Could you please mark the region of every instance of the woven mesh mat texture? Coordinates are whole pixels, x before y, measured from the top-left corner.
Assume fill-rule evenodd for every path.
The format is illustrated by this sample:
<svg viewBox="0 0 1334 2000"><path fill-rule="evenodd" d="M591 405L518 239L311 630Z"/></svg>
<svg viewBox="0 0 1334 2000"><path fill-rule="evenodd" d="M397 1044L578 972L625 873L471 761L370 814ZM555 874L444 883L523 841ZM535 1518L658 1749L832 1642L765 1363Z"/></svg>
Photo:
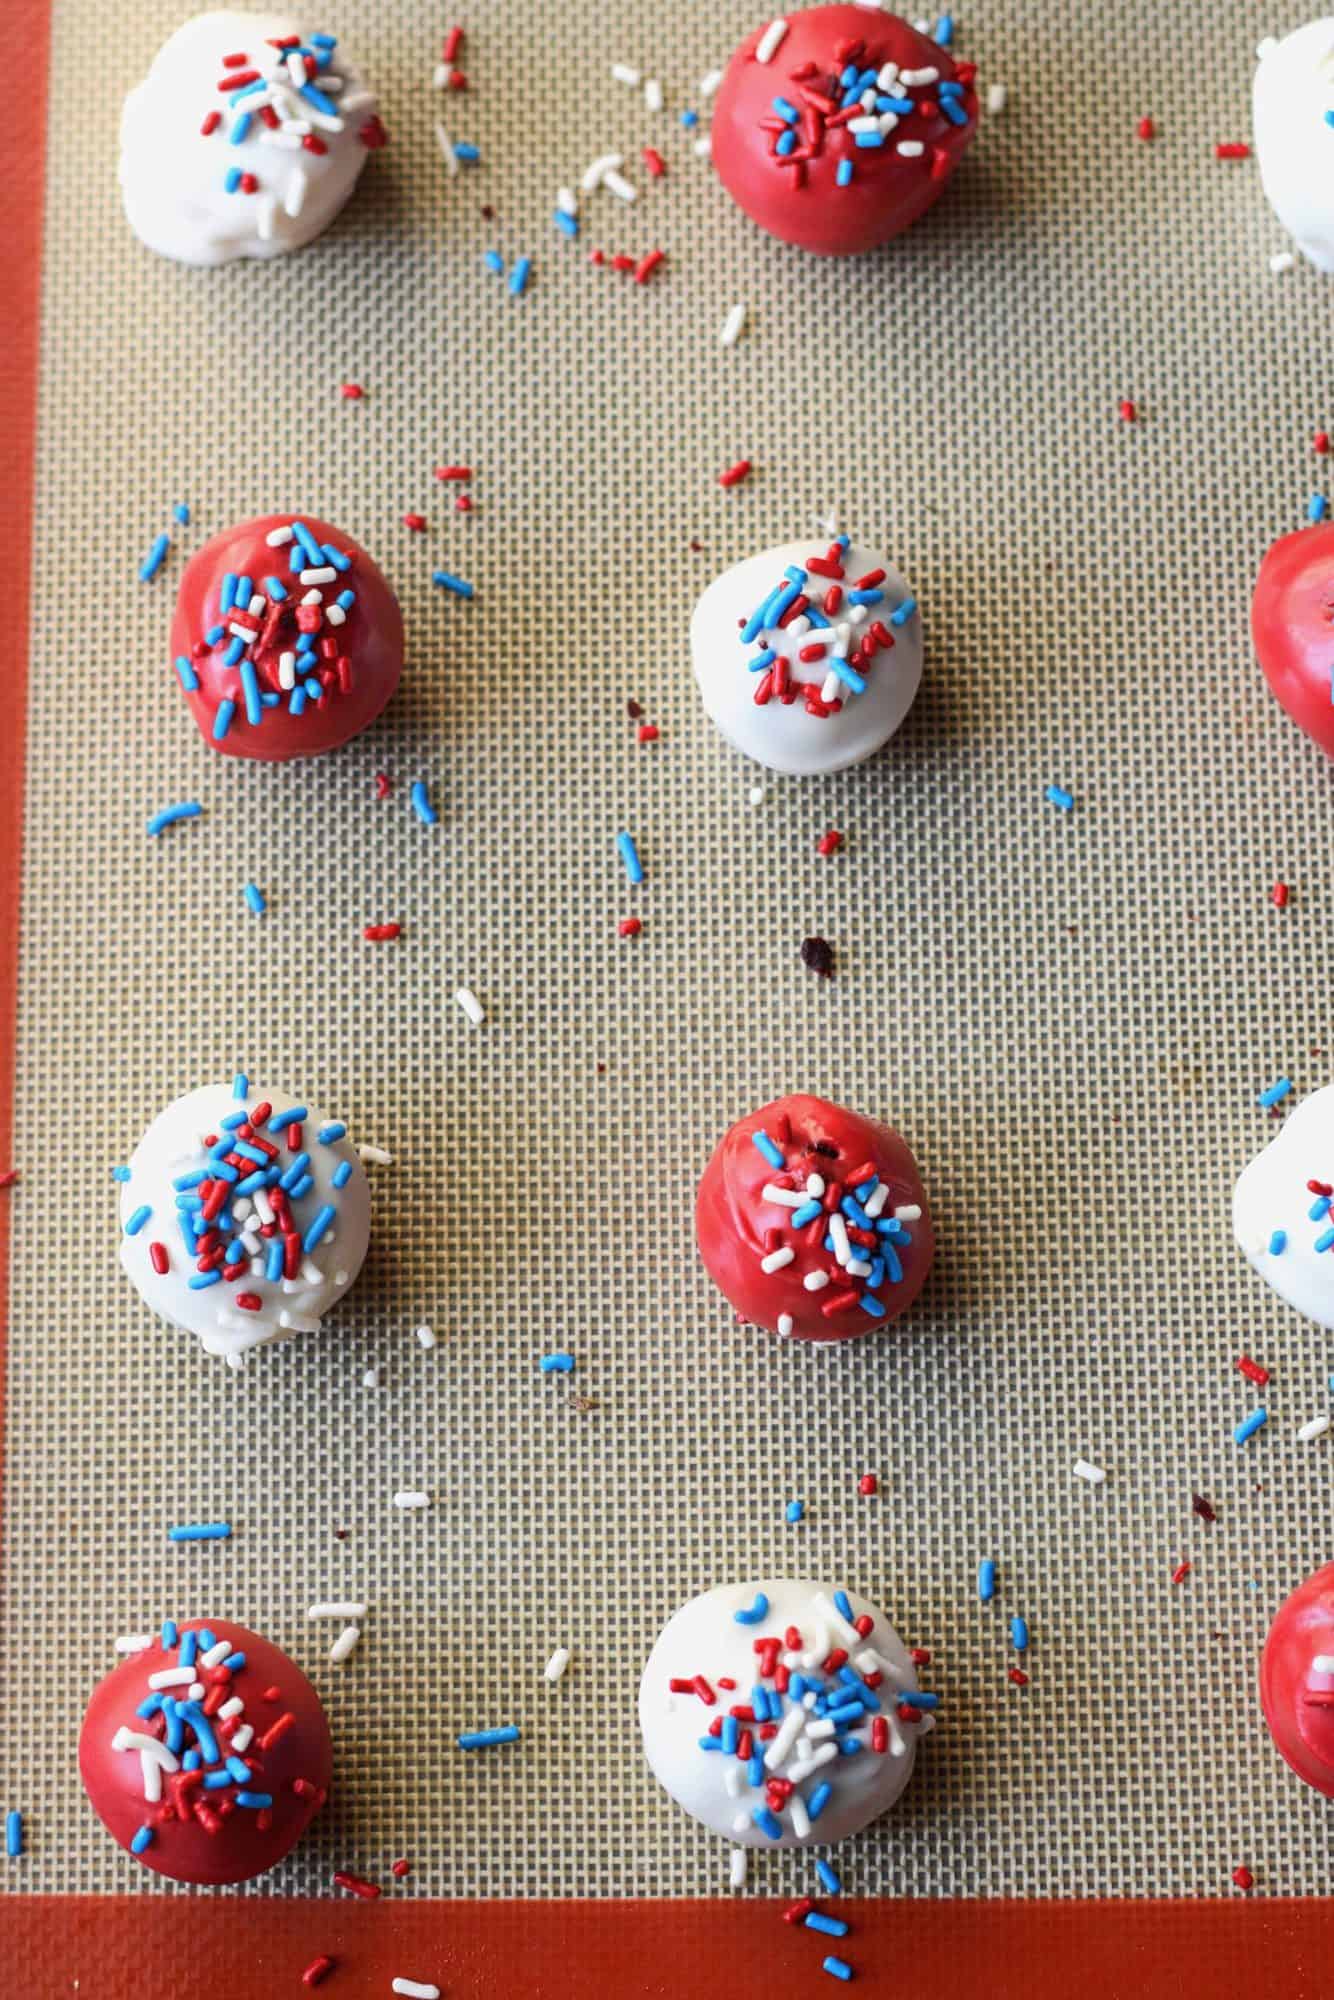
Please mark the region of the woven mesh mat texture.
<svg viewBox="0 0 1334 2000"><path fill-rule="evenodd" d="M410 1895L702 1894L724 1888L726 1852L657 1791L640 1759L633 1701L641 1662L669 1612L711 1581L788 1571L856 1585L932 1654L945 1709L904 1801L841 1857L859 1893L1220 1894L1239 1859L1276 1893L1326 1889L1331 1818L1269 1750L1253 1690L1259 1645L1276 1603L1331 1550L1329 1452L1293 1435L1327 1400L1329 1342L1267 1295L1230 1242L1230 1184L1271 1130L1254 1097L1282 1069L1304 1090L1327 1078L1330 770L1269 699L1250 657L1245 612L1259 552L1304 513L1327 396L1331 284L1267 267L1282 242L1251 164L1215 161L1214 141L1248 136L1255 8L976 0L957 43L1010 92L935 214L882 254L826 266L766 239L727 201L678 116L758 14L751 4L469 4L466 92L443 109L483 162L447 181L434 141L438 6L347 2L332 22L378 86L393 141L320 243L278 263L194 273L144 253L122 223L114 174L119 100L181 17L168 0L115 8L65 0L55 9L24 900L5 1456L0 1793L25 1810L29 1851L0 1889L172 1892L116 1850L81 1797L74 1754L81 1709L119 1634L168 1614L237 1616L292 1651L328 1701L339 1759L331 1806L262 1893L298 1893L411 1852ZM236 1068L309 1097L385 1148L368 1268L323 1335L260 1351L237 1377L143 1308L119 1272L113 1166L169 1098ZM906 1324L818 1353L735 1327L693 1256L692 1187L729 1121L789 1088L814 1089L897 1124L918 1153L938 1218L938 1270ZM405 604L410 667L385 719L340 755L284 768L223 760L200 741L172 682L166 627L183 557L222 524L273 509L318 510L376 552ZM909 723L881 758L823 781L767 780L721 743L697 705L685 636L694 595L724 564L817 527L828 510L904 568L924 608L928 674ZM589 198L577 245L552 227L555 190L605 149L624 150L640 199ZM372 1603L360 1650L337 1668L307 1602L350 1594ZM1243 1452L1230 1435L1254 1397L1233 1366L1244 1347L1272 1366L1269 1429ZM156 583L137 582L137 562L178 497L195 510ZM645 287L587 262L594 246L668 258ZM457 1730L515 1719L518 1748L462 1757ZM486 248L535 259L524 299L483 268ZM230 1519L229 1544L168 1546L169 1522ZM800 1858L761 1856L751 1882L776 1894L807 1878ZM431 478L442 459L475 467L471 518ZM664 113L609 77L613 58L662 79ZM1012 1612L1031 1623L1030 1687L1008 1683ZM205 817L147 841L146 814L194 796ZM797 950L815 932L836 946L834 979L812 977ZM636 834L648 880L629 891L613 843ZM436 564L474 580L471 605L432 589ZM421 777L441 820L419 825L406 795ZM557 1642L575 1657L558 1690L540 1672ZM978 1605L975 1568L998 1560L998 1600ZM538 1373L553 1346L577 1354L573 1379ZM751 319L732 351L717 336L734 301ZM465 983L488 1012L472 1030L452 998ZM396 945L361 941L373 920L402 922ZM429 1511L397 1512L399 1487L429 1489ZM1081 1454L1108 1470L1097 1490L1071 1477ZM716 475L744 455L756 471L730 492ZM638 165L646 141L669 162L658 185ZM663 732L640 748L629 699Z"/></svg>

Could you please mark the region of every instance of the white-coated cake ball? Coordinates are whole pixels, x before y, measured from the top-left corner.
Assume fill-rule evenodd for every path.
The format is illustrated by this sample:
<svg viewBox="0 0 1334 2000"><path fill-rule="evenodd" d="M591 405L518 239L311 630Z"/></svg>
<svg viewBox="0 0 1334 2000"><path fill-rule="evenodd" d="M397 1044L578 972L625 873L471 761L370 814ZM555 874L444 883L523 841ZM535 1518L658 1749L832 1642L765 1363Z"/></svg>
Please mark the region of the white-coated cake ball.
<svg viewBox="0 0 1334 2000"><path fill-rule="evenodd" d="M316 237L342 209L354 188L369 150L385 142L373 94L344 58L334 36L308 30L289 15L218 11L192 18L163 45L145 80L128 95L122 115L119 175L126 214L137 235L151 250L194 265L216 265L240 257L266 257L302 247Z"/></svg>
<svg viewBox="0 0 1334 2000"><path fill-rule="evenodd" d="M730 744L772 770L796 776L836 771L870 756L890 738L908 713L921 680L923 653L920 615L905 580L879 557L841 535L825 546L794 542L742 561L714 580L697 601L690 628L694 667L706 711Z"/></svg>
<svg viewBox="0 0 1334 2000"><path fill-rule="evenodd" d="M371 1201L366 1172L343 1127L289 1092L260 1092L239 1076L232 1085L207 1085L176 1100L154 1120L131 1158L121 1197L121 1263L146 1302L167 1321L197 1336L206 1351L239 1366L250 1348L300 1332L318 1332L323 1315L347 1292L362 1266L369 1243Z"/></svg>
<svg viewBox="0 0 1334 2000"><path fill-rule="evenodd" d="M1237 1182L1233 1202L1234 1232L1251 1265L1289 1305L1325 1328L1334 1328L1334 1091L1334 1084L1308 1095L1288 1117L1270 1144L1245 1167Z"/></svg>
<svg viewBox="0 0 1334 2000"><path fill-rule="evenodd" d="M673 1798L707 1827L737 1844L756 1847L830 1844L858 1831L893 1804L912 1775L917 1737L931 1727L936 1696L920 1694L910 1656L889 1624L862 1598L809 1580L771 1579L716 1587L690 1600L666 1624L645 1667L638 1697L645 1753L654 1774ZM905 1723L896 1711L906 1701L921 1719Z"/></svg>
<svg viewBox="0 0 1334 2000"><path fill-rule="evenodd" d="M1277 216L1304 255L1322 271L1334 270L1334 85L1334 18L1327 17L1298 28L1286 37L1261 43L1253 89L1254 144L1264 190Z"/></svg>

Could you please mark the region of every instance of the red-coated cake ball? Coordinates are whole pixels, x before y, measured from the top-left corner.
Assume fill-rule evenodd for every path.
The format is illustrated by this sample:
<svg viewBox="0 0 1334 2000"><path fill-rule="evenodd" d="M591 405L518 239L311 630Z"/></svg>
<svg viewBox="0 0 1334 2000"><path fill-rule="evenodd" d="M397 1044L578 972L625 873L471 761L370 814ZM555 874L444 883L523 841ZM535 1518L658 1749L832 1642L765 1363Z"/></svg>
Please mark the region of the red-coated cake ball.
<svg viewBox="0 0 1334 2000"><path fill-rule="evenodd" d="M1299 1777L1326 1796L1334 1797L1334 1567L1334 1563L1319 1570L1286 1599L1276 1614L1265 1643L1260 1670L1260 1697L1265 1717L1278 1750Z"/></svg>
<svg viewBox="0 0 1334 2000"><path fill-rule="evenodd" d="M1329 754L1334 756L1334 704L1331 700L1331 662L1334 658L1334 522L1308 526L1278 539L1264 556L1254 593L1251 614L1253 641L1264 676L1288 715Z"/></svg>
<svg viewBox="0 0 1334 2000"><path fill-rule="evenodd" d="M842 3L817 7L763 24L747 37L730 62L718 92L712 125L712 158L724 185L747 214L771 234L820 254L843 255L869 250L903 231L936 200L975 133L978 109L973 64L956 62L947 50L898 16Z"/></svg>
<svg viewBox="0 0 1334 2000"><path fill-rule="evenodd" d="M732 1126L718 1145L698 1186L695 1233L706 1269L742 1319L803 1340L834 1341L856 1337L900 1315L918 1295L932 1263L934 1240L923 1188L912 1153L895 1131L820 1098L796 1094L767 1105Z"/></svg>
<svg viewBox="0 0 1334 2000"><path fill-rule="evenodd" d="M403 621L395 595L369 554L341 531L313 517L270 516L235 526L199 549L183 573L171 632L176 674L204 738L224 754L273 762L316 755L347 743L377 717L396 691L403 663Z"/></svg>
<svg viewBox="0 0 1334 2000"><path fill-rule="evenodd" d="M315 1689L290 1659L265 1639L228 1621L176 1623L167 1620L159 1634L131 1653L96 1688L86 1710L79 1743L80 1774L93 1807L118 1844L156 1871L178 1881L213 1885L248 1880L276 1865L297 1841L327 1796L333 1764L329 1726Z"/></svg>

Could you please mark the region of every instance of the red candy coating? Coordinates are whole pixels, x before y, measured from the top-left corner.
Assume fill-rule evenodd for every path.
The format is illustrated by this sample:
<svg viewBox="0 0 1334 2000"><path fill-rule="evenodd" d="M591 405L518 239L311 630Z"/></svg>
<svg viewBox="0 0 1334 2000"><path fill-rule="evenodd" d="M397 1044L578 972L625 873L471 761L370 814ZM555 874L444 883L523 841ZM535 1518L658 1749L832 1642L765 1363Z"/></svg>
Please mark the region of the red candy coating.
<svg viewBox="0 0 1334 2000"><path fill-rule="evenodd" d="M924 1191L913 1156L903 1139L889 1128L814 1096L794 1095L770 1103L734 1124L720 1141L700 1181L696 1201L696 1239L706 1269L742 1319L777 1331L780 1316L791 1316L793 1338L825 1342L860 1337L901 1314L918 1295L932 1263L934 1239ZM898 1283L883 1283L876 1295L886 1308L883 1318L872 1317L857 1303L831 1314L825 1308L854 1281L844 1279L831 1255L819 1246L826 1227L824 1219L794 1231L788 1226L791 1212L762 1199L764 1188L781 1177L752 1142L757 1131L765 1131L782 1152L789 1171L801 1178L818 1173L829 1189L869 1167L891 1188L884 1216L901 1206L919 1205L922 1217L907 1225L913 1242L897 1247L904 1274ZM795 1260L774 1272L763 1272L760 1261L778 1244L765 1238L776 1229L780 1243L796 1249ZM804 1276L817 1270L832 1274L830 1285L815 1293L805 1289Z"/></svg>
<svg viewBox="0 0 1334 2000"><path fill-rule="evenodd" d="M243 1755L251 1766L250 1789L273 1796L271 1812L227 1804L238 1788L206 1792L196 1784L179 1790L165 1773L160 1804L146 1801L140 1755L133 1749L111 1749L119 1728L160 1737L165 1733L161 1718L141 1719L134 1711L149 1693L148 1676L179 1665L177 1650L164 1651L160 1642L123 1660L96 1688L86 1710L79 1741L79 1772L93 1808L118 1844L127 1850L141 1826L151 1826L154 1839L136 1859L173 1880L213 1885L248 1880L275 1866L298 1840L324 1800L332 1773L332 1744L327 1721L316 1690L289 1658L267 1640L235 1624L215 1619L183 1623L180 1634L206 1626L216 1638L246 1655L246 1664L228 1677L218 1670L200 1669L197 1678L206 1687L205 1705L227 1755L227 1730L207 1706L217 1683L225 1701L239 1695L245 1706L237 1722L251 1724L255 1732ZM217 1830L210 1833L190 1805L202 1798ZM274 1731L274 1725L289 1713L294 1721ZM278 1690L278 1702L265 1698L270 1686ZM305 1781L303 1795L294 1790L294 1781ZM260 1747L270 1730L269 1748Z"/></svg>
<svg viewBox="0 0 1334 2000"><path fill-rule="evenodd" d="M711 129L713 162L725 187L747 214L769 233L821 255L847 255L869 250L902 232L937 199L976 131L978 104L968 68L959 101L968 123L956 125L941 112L929 88L915 86L909 94L929 108L905 113L880 148L859 147L846 126L827 122L838 115L843 93L838 79L849 58L843 51L856 45L858 69L881 69L889 60L910 72L934 67L947 82L960 72L952 56L900 17L842 3L788 14L788 31L768 64L755 61L755 51L769 29L768 19L746 38L730 61L717 95ZM785 164L772 151L782 129L773 101L781 97L798 109L796 161ZM837 186L836 172L842 160L851 160L854 175L848 186ZM922 155L904 158L895 149L901 141L922 142Z"/></svg>
<svg viewBox="0 0 1334 2000"><path fill-rule="evenodd" d="M1300 1778L1326 1796L1334 1797L1334 1672L1316 1672L1313 1661L1322 1656L1334 1658L1334 1567L1331 1563L1315 1573L1286 1600L1276 1614L1265 1643L1260 1670L1260 1696L1265 1717L1278 1751Z"/></svg>
<svg viewBox="0 0 1334 2000"><path fill-rule="evenodd" d="M1251 617L1253 640L1261 668L1273 692L1292 719L1330 755L1334 757L1334 704L1331 700L1331 676L1334 669L1334 522L1306 526L1275 541L1264 557L1253 596Z"/></svg>
<svg viewBox="0 0 1334 2000"><path fill-rule="evenodd" d="M289 595L256 650L259 685L276 690L278 654L295 649L298 609L305 590L289 567L289 547L267 545L268 532L290 524L291 516L269 516L240 524L213 538L193 556L182 576L171 633L172 656L189 658L200 687L185 696L200 731L212 747L228 755L273 762L317 755L345 744L376 719L396 691L404 658L403 618L393 591L369 554L341 530L309 514L300 517L319 543L329 543L351 559L352 568L321 588L329 603L346 587L357 597L342 625L321 627L321 637L335 642L332 655L318 655L314 664L328 672L342 658L349 661L351 688L340 687L336 671L321 703L309 700L301 714L291 715L285 692L278 706L265 709L258 727L247 722L239 667L222 664L229 638L209 649L203 635L218 623L221 582L227 572L250 577L257 593L268 575L279 578ZM213 734L219 705L225 698L237 704L234 720L220 741Z"/></svg>

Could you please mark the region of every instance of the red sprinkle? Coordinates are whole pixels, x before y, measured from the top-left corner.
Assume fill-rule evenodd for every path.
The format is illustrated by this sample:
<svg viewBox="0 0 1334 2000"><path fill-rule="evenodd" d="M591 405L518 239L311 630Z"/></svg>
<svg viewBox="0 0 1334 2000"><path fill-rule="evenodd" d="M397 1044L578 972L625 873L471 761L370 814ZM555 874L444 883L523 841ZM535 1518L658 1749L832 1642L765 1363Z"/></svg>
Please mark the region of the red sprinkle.
<svg viewBox="0 0 1334 2000"><path fill-rule="evenodd" d="M923 1668L931 1665L932 1655L928 1649L917 1647L910 1649L910 1658L915 1666Z"/></svg>
<svg viewBox="0 0 1334 2000"><path fill-rule="evenodd" d="M1284 882L1278 880L1270 891L1270 899L1274 906L1281 909L1286 907L1289 901L1290 893L1289 886Z"/></svg>
<svg viewBox="0 0 1334 2000"><path fill-rule="evenodd" d="M642 929L641 920L634 916L621 919L618 925L618 934L623 937L630 937L638 935Z"/></svg>
<svg viewBox="0 0 1334 2000"><path fill-rule="evenodd" d="M843 843L843 837L841 833L831 828L823 834L817 843L817 853L823 856L828 856L838 851Z"/></svg>
<svg viewBox="0 0 1334 2000"><path fill-rule="evenodd" d="M1317 432L1313 439L1313 448L1318 455L1327 455L1330 449L1330 438L1328 433L1322 430Z"/></svg>
<svg viewBox="0 0 1334 2000"><path fill-rule="evenodd" d="M393 1862L391 1866L391 1872L395 1877L400 1879L404 1877L410 1872L411 1864L409 1860L404 1857Z"/></svg>
<svg viewBox="0 0 1334 2000"><path fill-rule="evenodd" d="M19 1169L11 1169L0 1173L0 1189L4 1189L18 1184L20 1177Z"/></svg>
<svg viewBox="0 0 1334 2000"><path fill-rule="evenodd" d="M316 133L307 133L302 138L301 143L303 148L313 154L321 156L325 155L328 149L324 141Z"/></svg>
<svg viewBox="0 0 1334 2000"><path fill-rule="evenodd" d="M653 273L665 261L665 253L659 248L655 248L642 258L636 266L634 272L635 283L645 284Z"/></svg>
<svg viewBox="0 0 1334 2000"><path fill-rule="evenodd" d="M662 157L654 147L646 145L642 150L642 158L649 174L654 178L662 178L666 173L666 165Z"/></svg>
<svg viewBox="0 0 1334 2000"><path fill-rule="evenodd" d="M727 488L737 485L747 478L751 470L751 461L744 459L737 462L719 475L718 483L723 487Z"/></svg>
<svg viewBox="0 0 1334 2000"><path fill-rule="evenodd" d="M397 923L367 925L364 929L363 935L366 940L376 942L396 939L400 936L401 926Z"/></svg>
<svg viewBox="0 0 1334 2000"><path fill-rule="evenodd" d="M162 1275L166 1273L169 1267L169 1262L167 1250L163 1244L157 1241L150 1243L150 1257L153 1268L157 1274Z"/></svg>
<svg viewBox="0 0 1334 2000"><path fill-rule="evenodd" d="M247 1291L236 1294L234 1302L238 1308L254 1312L262 1309L263 1301L260 1295Z"/></svg>
<svg viewBox="0 0 1334 2000"><path fill-rule="evenodd" d="M403 525L415 532L421 532L425 530L428 524L425 516L414 512L409 512L402 517Z"/></svg>
<svg viewBox="0 0 1334 2000"><path fill-rule="evenodd" d="M814 1907L811 1898L803 1896L789 1906L783 1913L784 1921L792 1925L803 1924L806 1917Z"/></svg>
<svg viewBox="0 0 1334 2000"><path fill-rule="evenodd" d="M448 30L442 49L442 61L447 64L452 63L462 45L464 38L464 31L461 26L455 25Z"/></svg>
<svg viewBox="0 0 1334 2000"><path fill-rule="evenodd" d="M356 382L347 382L341 385L340 394L344 400L354 401L361 400L364 396L364 388Z"/></svg>
<svg viewBox="0 0 1334 2000"><path fill-rule="evenodd" d="M1126 422L1134 422L1137 417L1137 409L1135 403L1128 399L1122 399L1118 406L1119 417Z"/></svg>
<svg viewBox="0 0 1334 2000"><path fill-rule="evenodd" d="M858 1493L864 1496L872 1496L878 1492L878 1477L873 1473L866 1473L858 1480Z"/></svg>
<svg viewBox="0 0 1334 2000"><path fill-rule="evenodd" d="M1192 1566L1188 1560L1179 1564L1172 1574L1172 1583L1179 1586L1190 1573Z"/></svg>
<svg viewBox="0 0 1334 2000"><path fill-rule="evenodd" d="M1233 1871L1231 1879L1238 1888L1244 1891L1250 1890L1254 1884L1254 1878L1252 1872L1245 1865L1240 1865Z"/></svg>
<svg viewBox="0 0 1334 2000"><path fill-rule="evenodd" d="M641 743L649 743L659 740L659 730L656 725L648 724L642 724L637 731L637 741Z"/></svg>
<svg viewBox="0 0 1334 2000"><path fill-rule="evenodd" d="M472 467L464 465L445 465L436 467L434 476L440 482L458 482L471 480L472 475Z"/></svg>
<svg viewBox="0 0 1334 2000"><path fill-rule="evenodd" d="M1151 116L1144 116L1138 121L1137 132L1139 138L1144 141L1152 141L1156 136L1156 126Z"/></svg>
<svg viewBox="0 0 1334 2000"><path fill-rule="evenodd" d="M1247 1355L1243 1354L1236 1362L1236 1368L1250 1381L1259 1386L1266 1386L1270 1379L1270 1372Z"/></svg>
<svg viewBox="0 0 1334 2000"><path fill-rule="evenodd" d="M378 799L388 798L392 788L392 782L387 774L380 772L375 775L376 795Z"/></svg>
<svg viewBox="0 0 1334 2000"><path fill-rule="evenodd" d="M1215 145L1214 152L1216 158L1220 160L1240 159L1249 158L1251 149L1246 142L1221 142Z"/></svg>
<svg viewBox="0 0 1334 2000"><path fill-rule="evenodd" d="M333 1877L334 1885L346 1890L362 1899L371 1900L378 1898L382 1893L379 1885L345 1871L337 1871Z"/></svg>
<svg viewBox="0 0 1334 2000"><path fill-rule="evenodd" d="M388 142L388 132L378 116L372 116L359 129L358 136L362 144L369 150L377 150L383 148Z"/></svg>
<svg viewBox="0 0 1334 2000"><path fill-rule="evenodd" d="M1028 1685L1030 1677L1025 1671L1017 1667L1011 1666L1008 1671L1008 1678L1011 1683L1017 1686L1023 1687Z"/></svg>
<svg viewBox="0 0 1334 2000"><path fill-rule="evenodd" d="M454 504L457 511L466 513L472 511L474 504L473 499L465 492L457 497Z"/></svg>
<svg viewBox="0 0 1334 2000"><path fill-rule="evenodd" d="M210 136L221 123L221 113L216 110L210 110L206 115L201 126L201 136Z"/></svg>

